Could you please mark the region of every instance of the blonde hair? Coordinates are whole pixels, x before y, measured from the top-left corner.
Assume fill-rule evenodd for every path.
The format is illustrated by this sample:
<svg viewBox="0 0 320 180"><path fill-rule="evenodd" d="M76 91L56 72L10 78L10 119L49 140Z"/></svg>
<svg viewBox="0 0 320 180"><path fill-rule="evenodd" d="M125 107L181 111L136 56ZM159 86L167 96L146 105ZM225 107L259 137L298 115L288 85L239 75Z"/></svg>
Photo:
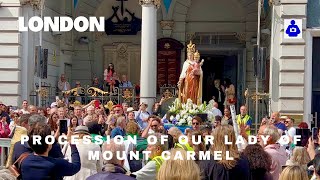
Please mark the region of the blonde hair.
<svg viewBox="0 0 320 180"><path fill-rule="evenodd" d="M218 161L218 163L223 165L226 169L231 169L236 166L237 162L237 161L240 157L236 143L235 144L236 140L235 134L231 125L222 125L213 130L212 135L214 137L215 137L213 141L214 145L212 146L211 146L210 150L212 154L216 151L221 151L222 153L222 160ZM226 160L226 151L229 151L229 156L234 158L234 160ZM228 136L228 140L232 142L231 144L225 144L225 136Z"/></svg>
<svg viewBox="0 0 320 180"><path fill-rule="evenodd" d="M126 130L126 132L129 133L134 134L138 133L139 129L139 125L135 122L131 120L127 123Z"/></svg>
<svg viewBox="0 0 320 180"><path fill-rule="evenodd" d="M297 165L293 165L295 166L288 166L284 169L280 175L280 176L279 180L307 180L308 178L307 171L301 167Z"/></svg>
<svg viewBox="0 0 320 180"><path fill-rule="evenodd" d="M293 154L291 158L290 159L294 164L295 165L304 165L309 163L310 162L310 158L308 154L307 149L304 147L295 147L293 151Z"/></svg>
<svg viewBox="0 0 320 180"><path fill-rule="evenodd" d="M164 162L161 166L158 172L157 176L157 180L186 180L184 179L200 180L201 178L200 170L198 165L192 160L187 160L187 153L185 150L181 149L172 149L170 152L170 159L165 161ZM183 160L179 159L174 159L175 156L177 152L181 153L182 156L181 156Z"/></svg>

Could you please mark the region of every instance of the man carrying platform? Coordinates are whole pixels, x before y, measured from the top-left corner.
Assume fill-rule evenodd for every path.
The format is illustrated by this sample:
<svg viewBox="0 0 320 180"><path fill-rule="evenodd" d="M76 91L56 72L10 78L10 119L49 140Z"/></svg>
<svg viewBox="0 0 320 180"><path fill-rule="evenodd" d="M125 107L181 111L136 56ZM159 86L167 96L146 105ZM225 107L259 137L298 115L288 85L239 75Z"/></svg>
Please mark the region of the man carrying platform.
<svg viewBox="0 0 320 180"><path fill-rule="evenodd" d="M175 143L174 148L181 148L185 150L186 151L194 151L192 147L187 143L185 139L182 139L183 144L179 143L179 137L183 135L183 133L176 127L172 127L168 130L168 134L170 134L173 138Z"/></svg>

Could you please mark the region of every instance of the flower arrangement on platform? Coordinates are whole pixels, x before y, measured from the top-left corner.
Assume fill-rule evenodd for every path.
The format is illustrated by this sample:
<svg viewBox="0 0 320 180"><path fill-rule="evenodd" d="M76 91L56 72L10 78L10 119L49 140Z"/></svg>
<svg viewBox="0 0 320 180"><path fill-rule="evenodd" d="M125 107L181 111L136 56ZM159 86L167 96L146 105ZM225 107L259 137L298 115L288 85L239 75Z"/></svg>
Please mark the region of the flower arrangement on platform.
<svg viewBox="0 0 320 180"><path fill-rule="evenodd" d="M170 118L170 122L173 124L180 126L191 126L193 117L199 114L207 114L209 115L208 111L210 106L207 106L206 102L202 103L204 104L198 105L194 104L191 99L188 99L186 103L181 103L181 102L178 98L173 102L173 106L169 106L169 113L171 114Z"/></svg>

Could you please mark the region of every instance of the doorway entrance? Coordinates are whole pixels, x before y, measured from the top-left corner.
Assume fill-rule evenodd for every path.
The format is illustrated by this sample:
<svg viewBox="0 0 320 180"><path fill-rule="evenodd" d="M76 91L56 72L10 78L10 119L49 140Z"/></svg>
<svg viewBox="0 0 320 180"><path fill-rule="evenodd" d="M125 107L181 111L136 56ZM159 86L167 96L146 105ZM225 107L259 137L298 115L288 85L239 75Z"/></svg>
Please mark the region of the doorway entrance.
<svg viewBox="0 0 320 180"><path fill-rule="evenodd" d="M237 55L204 55L203 57L205 61L202 67L203 71L203 101L209 102L213 97L214 95L214 80L219 79L222 85L223 83L224 85L224 80L225 78L229 78L236 88L237 86L237 76L238 66L237 62L238 58Z"/></svg>
<svg viewBox="0 0 320 180"><path fill-rule="evenodd" d="M313 73L312 80L312 110L313 114L317 114L318 117L316 117L317 124L312 125L315 126L319 127L320 123L320 116L319 118L320 112L320 76L316 75L318 73L320 66L320 55L319 51L317 51L320 47L320 37L314 37L313 40L313 45L312 50L313 48L312 55L312 75Z"/></svg>
<svg viewBox="0 0 320 180"><path fill-rule="evenodd" d="M214 87L214 79L220 79L221 84L223 84L225 78L229 78L235 87L235 91L237 99L236 106L237 112L241 105L245 104L245 99L243 95L246 88L246 49L242 47L218 47L198 46L199 52L201 52L201 59L204 59L204 63L202 67L203 71L203 91L202 100L207 102L207 103L211 100L214 93L212 91Z"/></svg>

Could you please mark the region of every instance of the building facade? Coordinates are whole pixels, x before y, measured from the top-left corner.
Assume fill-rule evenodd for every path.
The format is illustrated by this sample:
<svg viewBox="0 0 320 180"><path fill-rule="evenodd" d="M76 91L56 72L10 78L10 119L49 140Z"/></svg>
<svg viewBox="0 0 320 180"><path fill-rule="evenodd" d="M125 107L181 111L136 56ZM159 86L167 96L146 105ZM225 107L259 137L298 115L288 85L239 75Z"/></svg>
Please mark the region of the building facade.
<svg viewBox="0 0 320 180"><path fill-rule="evenodd" d="M157 11L157 36L158 44L156 61L158 69L154 80L158 86L164 84L174 84L182 65L186 58L186 45L191 39L195 44L205 62L203 67L204 71L204 99L209 101L214 79L230 78L237 88L238 105L247 103L243 93L247 88L252 95L256 85L253 64L253 45L257 43L258 10L257 0L211 0L163 0ZM269 98L265 98L260 102L259 111L260 117L264 115L269 111L279 111L283 114L294 116L309 123L312 119L311 114L319 109L312 97L317 95L316 81L313 74L312 65L320 56L312 49L320 33L316 29L319 25L320 16L316 8L319 4L319 0L285 0L269 2L265 0L262 5L261 24L261 46L267 47L267 54L266 79L259 79L259 92L270 94ZM103 78L103 72L110 62L114 63L118 74L126 74L133 83L138 84L141 78L140 72L147 70L141 63L141 30L133 35L115 34L117 33L79 32L72 31L67 33L58 33L44 32L42 36L42 47L48 49L48 61L47 78L40 81L51 88L54 93L60 74L65 74L73 87L78 80L84 85L90 85L93 77ZM0 70L0 98L4 103L19 106L23 99L31 100L37 87L39 80L35 75L35 46L40 44L40 33L18 31L18 17L23 16L27 19L40 14L38 0L3 0L0 6ZM119 21L125 23L144 19L140 1L92 0L45 0L44 16L88 16L112 18L115 25ZM284 27L283 20L290 18L303 19L303 40L287 40L283 38ZM254 115L254 104L250 99L249 104L251 114ZM179 51L173 52L177 47L181 47Z"/></svg>

